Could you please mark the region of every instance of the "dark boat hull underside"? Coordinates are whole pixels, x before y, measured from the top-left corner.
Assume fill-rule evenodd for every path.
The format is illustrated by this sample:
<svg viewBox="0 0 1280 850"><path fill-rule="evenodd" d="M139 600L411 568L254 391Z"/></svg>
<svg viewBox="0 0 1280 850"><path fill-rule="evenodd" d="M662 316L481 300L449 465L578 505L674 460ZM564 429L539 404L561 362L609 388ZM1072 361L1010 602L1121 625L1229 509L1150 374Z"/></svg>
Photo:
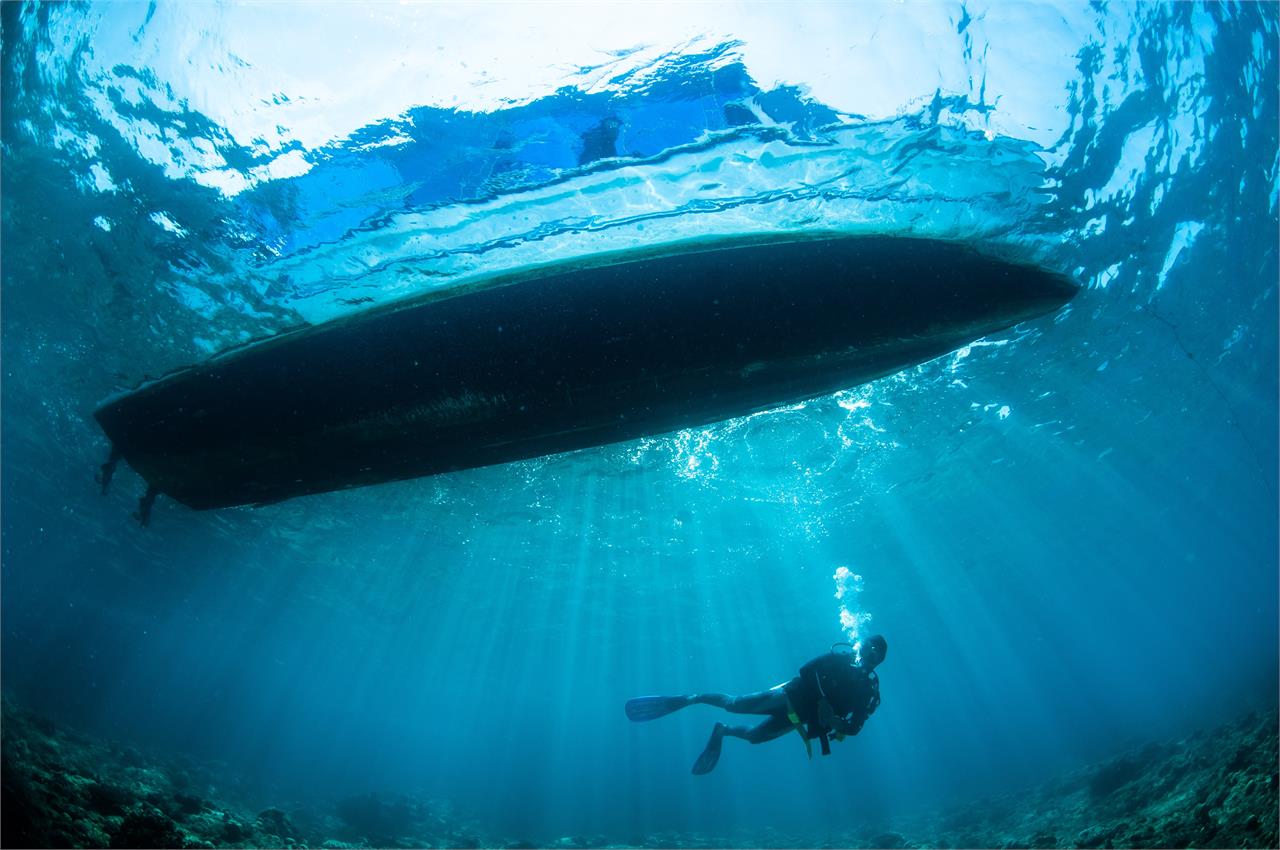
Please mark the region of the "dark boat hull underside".
<svg viewBox="0 0 1280 850"><path fill-rule="evenodd" d="M979 337L1058 309L1077 289L1062 275L986 257L959 243L899 237L834 237L794 241L712 243L667 256L621 256L594 267L561 266L379 309L281 335L167 376L107 401L94 413L115 449L157 491L198 510L277 501L300 495L403 479L583 448L713 422L851 387L943 354Z"/></svg>

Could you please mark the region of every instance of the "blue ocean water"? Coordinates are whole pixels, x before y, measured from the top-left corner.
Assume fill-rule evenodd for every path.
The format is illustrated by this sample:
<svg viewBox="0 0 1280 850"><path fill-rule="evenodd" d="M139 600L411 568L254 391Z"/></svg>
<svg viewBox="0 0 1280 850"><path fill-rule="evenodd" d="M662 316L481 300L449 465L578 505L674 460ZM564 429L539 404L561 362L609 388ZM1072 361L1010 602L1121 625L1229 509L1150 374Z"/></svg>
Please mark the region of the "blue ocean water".
<svg viewBox="0 0 1280 850"><path fill-rule="evenodd" d="M820 835L940 804L1025 786L1134 744L1277 706L1277 450L1278 12L1273 4L717 4L651 7L167 4L3 4L2 575L3 693L76 727L224 764L230 793L261 804L387 790L448 800L495 832L544 840L578 834ZM1067 309L867 386L722 424L572 454L246 509L196 513L161 499L147 529L129 519L144 483L123 468L105 498L92 477L108 450L91 412L108 395L246 340L507 269L698 236L824 230L960 239L1069 273L1086 287ZM621 704L639 693L762 690L836 642L874 632L888 637L881 706L860 735L810 763L794 735L757 748L731 740L715 773L695 778L688 770L718 714L699 706L646 726L627 723Z"/></svg>

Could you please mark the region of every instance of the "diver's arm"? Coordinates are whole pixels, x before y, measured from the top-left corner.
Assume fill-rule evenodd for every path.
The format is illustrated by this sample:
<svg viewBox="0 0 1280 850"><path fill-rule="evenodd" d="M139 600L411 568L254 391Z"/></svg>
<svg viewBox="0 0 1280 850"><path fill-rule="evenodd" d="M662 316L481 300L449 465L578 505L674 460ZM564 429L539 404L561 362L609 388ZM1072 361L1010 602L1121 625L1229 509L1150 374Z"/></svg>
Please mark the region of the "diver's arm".
<svg viewBox="0 0 1280 850"><path fill-rule="evenodd" d="M864 720L855 719L855 712L843 716L837 715L828 701L824 698L818 702L819 723L822 728L833 733L838 740L846 736L858 734L863 725Z"/></svg>
<svg viewBox="0 0 1280 850"><path fill-rule="evenodd" d="M823 728L833 733L837 740L847 736L858 734L863 725L863 720L855 719L856 714L852 712L846 715L837 715L828 701L824 699L819 702L819 719Z"/></svg>
<svg viewBox="0 0 1280 850"><path fill-rule="evenodd" d="M832 721L831 727L840 737L856 735L859 733L865 722L865 718L858 718L855 713L851 713L845 717L835 716Z"/></svg>
<svg viewBox="0 0 1280 850"><path fill-rule="evenodd" d="M856 709L848 710L842 714L838 714L828 700L825 693L819 703L819 716L822 726L833 733L837 739L852 735L857 735L861 730L866 720L875 709L879 702L877 689L866 707L861 710Z"/></svg>
<svg viewBox="0 0 1280 850"><path fill-rule="evenodd" d="M862 710L851 711L844 715L835 717L831 724L832 728L842 736L849 735L856 735L860 732L869 716L874 713L880 702L878 684L873 687L871 696L866 705Z"/></svg>

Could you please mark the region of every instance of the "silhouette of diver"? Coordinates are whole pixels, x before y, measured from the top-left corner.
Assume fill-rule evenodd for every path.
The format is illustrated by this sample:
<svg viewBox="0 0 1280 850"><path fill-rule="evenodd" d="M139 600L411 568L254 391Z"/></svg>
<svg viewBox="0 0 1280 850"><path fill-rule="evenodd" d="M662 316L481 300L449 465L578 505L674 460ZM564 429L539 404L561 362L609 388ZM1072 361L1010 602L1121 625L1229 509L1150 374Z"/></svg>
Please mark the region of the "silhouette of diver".
<svg viewBox="0 0 1280 850"><path fill-rule="evenodd" d="M886 657L887 643L882 635L874 635L861 642L850 652L831 651L806 663L792 680L765 691L741 696L714 693L677 696L647 696L629 700L625 706L627 717L637 722L653 720L690 705L707 704L735 713L769 715L755 727L730 726L717 722L706 747L693 765L692 772L697 775L709 773L719 761L724 736L733 736L757 744L772 740L794 730L800 732L811 759L813 739L820 740L822 755L830 755L829 740L858 734L866 720L880 704L878 677L874 670Z"/></svg>

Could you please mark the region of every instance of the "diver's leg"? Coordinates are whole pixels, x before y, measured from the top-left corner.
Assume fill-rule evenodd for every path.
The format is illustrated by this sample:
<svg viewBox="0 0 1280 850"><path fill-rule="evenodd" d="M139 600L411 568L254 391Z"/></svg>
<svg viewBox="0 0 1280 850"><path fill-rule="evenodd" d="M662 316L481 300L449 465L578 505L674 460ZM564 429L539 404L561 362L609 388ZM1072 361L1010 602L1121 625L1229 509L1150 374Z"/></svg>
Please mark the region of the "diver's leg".
<svg viewBox="0 0 1280 850"><path fill-rule="evenodd" d="M754 744L762 743L779 737L791 731L793 725L785 715L774 715L754 727L729 727L722 723L716 723L706 747L695 762L692 771L696 776L708 773L715 768L720 758L723 739L727 736L739 737Z"/></svg>
<svg viewBox="0 0 1280 850"><path fill-rule="evenodd" d="M739 696L715 693L674 696L649 696L632 699L625 704L626 715L633 721L646 721L656 719L693 704L705 704L719 707L734 713L755 714L785 714L788 710L787 696L781 685L767 691Z"/></svg>
<svg viewBox="0 0 1280 850"><path fill-rule="evenodd" d="M723 734L744 739L753 744L760 744L777 738L790 732L794 727L790 720L784 715L774 715L753 727L725 727Z"/></svg>
<svg viewBox="0 0 1280 850"><path fill-rule="evenodd" d="M723 694L700 694L691 696L691 702L712 705L733 713L756 714L785 714L788 709L787 697L783 688L779 686L769 690L756 693L738 696Z"/></svg>

